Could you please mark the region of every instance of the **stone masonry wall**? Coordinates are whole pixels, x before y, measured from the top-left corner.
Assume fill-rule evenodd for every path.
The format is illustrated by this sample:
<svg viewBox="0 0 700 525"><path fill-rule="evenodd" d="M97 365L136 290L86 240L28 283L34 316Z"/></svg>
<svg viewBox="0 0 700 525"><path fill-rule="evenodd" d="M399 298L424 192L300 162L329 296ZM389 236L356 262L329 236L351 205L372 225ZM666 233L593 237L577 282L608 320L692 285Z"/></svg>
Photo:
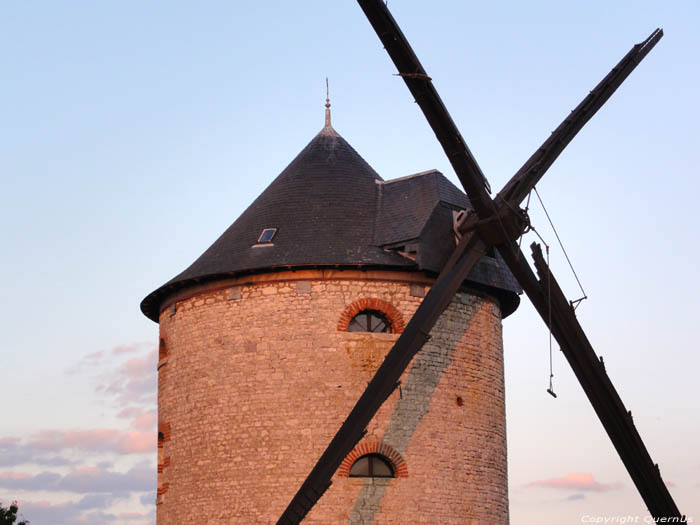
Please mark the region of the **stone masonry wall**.
<svg viewBox="0 0 700 525"><path fill-rule="evenodd" d="M181 298L164 309L160 317L161 339L158 394L160 443L157 525L192 523L274 524L356 401L398 335L343 332L343 314L361 304L381 305L396 327L403 328L421 302L428 279L414 274L306 271L275 274L222 283ZM460 292L432 330L431 338L403 375L401 388L392 394L368 427L368 433L335 475L331 487L303 522L313 524L406 524L419 523L500 525L508 523L504 389L500 310L493 299ZM367 452L381 452L393 462L397 476L391 479L347 477L352 460Z"/></svg>

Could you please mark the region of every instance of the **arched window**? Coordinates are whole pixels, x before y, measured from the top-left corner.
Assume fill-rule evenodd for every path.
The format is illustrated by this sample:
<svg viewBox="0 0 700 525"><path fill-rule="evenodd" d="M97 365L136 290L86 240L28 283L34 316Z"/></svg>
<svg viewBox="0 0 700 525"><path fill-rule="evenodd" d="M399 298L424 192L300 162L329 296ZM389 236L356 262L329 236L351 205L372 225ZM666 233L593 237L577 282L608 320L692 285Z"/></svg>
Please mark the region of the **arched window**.
<svg viewBox="0 0 700 525"><path fill-rule="evenodd" d="M358 332L387 333L391 332L391 325L387 318L381 312L374 310L362 310L353 317L348 326L348 332Z"/></svg>
<svg viewBox="0 0 700 525"><path fill-rule="evenodd" d="M350 477L366 477L389 478L395 477L394 469L389 460L379 454L367 454L357 459L350 469L349 474Z"/></svg>
<svg viewBox="0 0 700 525"><path fill-rule="evenodd" d="M164 461L163 454L164 436L162 432L158 432L157 448L158 456L158 473L160 474L163 469L163 465ZM160 475L159 477L159 483L160 481Z"/></svg>
<svg viewBox="0 0 700 525"><path fill-rule="evenodd" d="M164 435L162 432L158 432L157 449L157 491L156 504L162 503L163 495L163 476L164 462L163 453Z"/></svg>

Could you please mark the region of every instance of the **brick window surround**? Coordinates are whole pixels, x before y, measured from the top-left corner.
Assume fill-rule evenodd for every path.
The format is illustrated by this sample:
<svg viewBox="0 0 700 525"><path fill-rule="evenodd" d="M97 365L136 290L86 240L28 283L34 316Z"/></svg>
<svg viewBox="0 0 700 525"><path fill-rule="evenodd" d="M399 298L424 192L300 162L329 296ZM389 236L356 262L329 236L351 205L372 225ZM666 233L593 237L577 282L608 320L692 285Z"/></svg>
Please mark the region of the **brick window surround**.
<svg viewBox="0 0 700 525"><path fill-rule="evenodd" d="M166 338L162 335L159 339L159 351L158 355L159 357L159 361L165 359L168 355L168 351Z"/></svg>
<svg viewBox="0 0 700 525"><path fill-rule="evenodd" d="M377 454L383 456L391 465L394 471L394 478L401 478L408 477L407 465L401 454L392 447L384 443L374 441L358 444L345 458L338 469L339 476L345 477L349 477L350 469L357 459L368 454Z"/></svg>
<svg viewBox="0 0 700 525"><path fill-rule="evenodd" d="M170 423L162 423L158 425L158 457L157 480L157 491L156 504L162 504L164 495L168 491L170 483L168 482L163 483L163 475L164 469L170 466L170 457L164 457L163 451L164 443L170 440L171 436L171 428Z"/></svg>
<svg viewBox="0 0 700 525"><path fill-rule="evenodd" d="M391 333L402 333L405 327L405 322L402 315L397 308L390 303L384 300L376 298L362 298L351 303L342 314L338 322L337 327L338 331L347 331L350 323L355 316L360 312L364 310L374 310L383 314L387 319L391 325Z"/></svg>

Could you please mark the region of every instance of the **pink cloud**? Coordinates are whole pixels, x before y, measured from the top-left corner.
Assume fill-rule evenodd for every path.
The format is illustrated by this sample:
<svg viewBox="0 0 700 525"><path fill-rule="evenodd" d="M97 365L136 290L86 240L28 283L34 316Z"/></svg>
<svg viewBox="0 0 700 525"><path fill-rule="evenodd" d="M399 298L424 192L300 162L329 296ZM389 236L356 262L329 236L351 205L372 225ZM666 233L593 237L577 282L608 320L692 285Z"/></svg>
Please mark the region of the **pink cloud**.
<svg viewBox="0 0 700 525"><path fill-rule="evenodd" d="M138 429L143 431L156 429L157 425L157 416L155 411L150 411L142 414L138 417L134 418L131 423L133 428Z"/></svg>
<svg viewBox="0 0 700 525"><path fill-rule="evenodd" d="M72 472L72 474L85 475L90 476L94 476L100 473L101 469L97 467L93 466L86 465L75 468Z"/></svg>
<svg viewBox="0 0 700 525"><path fill-rule="evenodd" d="M34 464L52 466L65 466L73 464L75 462L68 458L64 458L51 453L55 447L50 443L52 435L41 436L41 441L39 444L24 442L19 438L15 437L7 437L0 439L0 466L11 466L30 463Z"/></svg>
<svg viewBox="0 0 700 525"><path fill-rule="evenodd" d="M7 480L14 480L30 478L33 476L29 473L17 472L13 472L0 472L0 479Z"/></svg>
<svg viewBox="0 0 700 525"><path fill-rule="evenodd" d="M529 487L543 487L559 489L582 491L600 492L604 492L621 488L619 484L604 484L595 480L593 474L589 473L569 473L562 477L537 480L529 483L524 486Z"/></svg>
<svg viewBox="0 0 700 525"><path fill-rule="evenodd" d="M147 410L135 407L126 407L117 414L118 417L131 419L131 427L134 429L143 431L150 430L155 430L157 426L157 414L155 410Z"/></svg>
<svg viewBox="0 0 700 525"><path fill-rule="evenodd" d="M157 441L157 437L154 432L149 432L131 431L122 435L117 444L120 452L128 454L135 453L154 452L156 449Z"/></svg>
<svg viewBox="0 0 700 525"><path fill-rule="evenodd" d="M0 465L7 466L26 464L61 466L75 464L70 451L78 451L84 454L99 454L110 453L122 455L137 454L154 454L157 446L156 419L155 411L136 411L130 430L124 430L113 428L101 428L78 430L60 430L50 429L37 432L24 441L13 437L3 440L11 444L0 448Z"/></svg>
<svg viewBox="0 0 700 525"><path fill-rule="evenodd" d="M140 513L128 512L123 512L116 515L118 519L130 521L133 520L142 520L147 519L150 515Z"/></svg>
<svg viewBox="0 0 700 525"><path fill-rule="evenodd" d="M67 373L73 375L89 371L93 371L97 368L114 367L114 362L112 358L120 358L129 354L149 352L149 357L154 344L152 343L138 342L140 343L122 344L115 346L108 350L101 350L90 353L86 355L79 361L66 370Z"/></svg>
<svg viewBox="0 0 700 525"><path fill-rule="evenodd" d="M156 471L155 466L149 463L144 463L136 466L125 472L118 472L91 466L85 466L77 468L64 475L58 473L45 471L34 475L26 475L22 473L5 477L0 475L0 487L12 490L68 492L83 494L102 494L108 496L99 496L103 500L107 497L123 497L130 493L150 492L156 489Z"/></svg>
<svg viewBox="0 0 700 525"><path fill-rule="evenodd" d="M115 522L115 518L121 522L134 522L140 525L155 525L155 509L139 514L135 512L115 513L110 511L110 507L121 499L110 494L87 494L76 501L70 501L59 503L44 500L36 501L20 500L19 504L21 517L29 519L31 523L83 523L87 525L102 525ZM154 491L148 496L149 503L156 499Z"/></svg>
<svg viewBox="0 0 700 525"><path fill-rule="evenodd" d="M6 447L13 446L19 443L20 439L16 437L2 437L4 438L0 438L0 447Z"/></svg>
<svg viewBox="0 0 700 525"><path fill-rule="evenodd" d="M46 500L32 501L32 502L25 500L21 500L20 498L19 503L20 504L30 504L37 507L50 507L54 505L56 505Z"/></svg>
<svg viewBox="0 0 700 525"><path fill-rule="evenodd" d="M145 343L135 343L123 345L118 345L111 350L112 354L118 354L133 353L138 351L142 349L146 345L150 345L150 343Z"/></svg>
<svg viewBox="0 0 700 525"><path fill-rule="evenodd" d="M56 430L43 430L32 436L26 445L28 449L41 452L58 452L69 449L74 449L89 452L115 452L123 454L154 452L157 444L157 437L154 429L150 427L151 429L124 431L118 429L102 428L83 430L60 431ZM141 424L152 423L154 414L144 413L136 419Z"/></svg>
<svg viewBox="0 0 700 525"><path fill-rule="evenodd" d="M119 438L121 432L116 429L96 428L98 429L60 431L58 430L43 430L33 435L29 443L31 447L47 451L57 451L72 448L90 451L100 451L109 449Z"/></svg>
<svg viewBox="0 0 700 525"><path fill-rule="evenodd" d="M123 406L137 404L147 404L154 406L157 388L157 375L156 371L157 359L157 350L153 349L144 357L134 357L122 363L115 369L103 375L101 383L97 388L98 391L115 397L118 404Z"/></svg>
<svg viewBox="0 0 700 525"><path fill-rule="evenodd" d="M156 350L152 350L146 357L141 359L135 358L130 359L124 363L120 369L128 379L140 379L144 377L149 377L154 375L155 364L157 363L157 354Z"/></svg>
<svg viewBox="0 0 700 525"><path fill-rule="evenodd" d="M62 429L45 429L24 438L13 436L0 436L0 466L5 467L26 464L49 466L67 466L76 464L75 455L69 451L89 453L139 454L155 452L157 441L156 433L157 423L156 401L157 383L157 350L154 344L136 343L112 348L109 352L103 351L94 352L83 358L71 373L79 373L87 367L100 367L103 371L96 378L101 378L103 386L100 390L109 396L119 412L118 417L128 419L129 423L122 428ZM117 358L125 354L126 359L121 359L110 365L106 358L113 355ZM128 355L138 351L141 355Z"/></svg>
<svg viewBox="0 0 700 525"><path fill-rule="evenodd" d="M81 430L69 431L65 432L62 439L64 444L68 447L98 450L102 448L104 444L116 439L119 435L119 431L115 429L97 428L99 429Z"/></svg>
<svg viewBox="0 0 700 525"><path fill-rule="evenodd" d="M55 450L58 448L57 443L61 436L61 432L56 430L43 430L34 434L30 442L30 446L33 448L43 450Z"/></svg>
<svg viewBox="0 0 700 525"><path fill-rule="evenodd" d="M122 409L117 415L117 417L122 418L126 418L130 419L138 417L144 412L141 408L130 406L132 407L127 407Z"/></svg>

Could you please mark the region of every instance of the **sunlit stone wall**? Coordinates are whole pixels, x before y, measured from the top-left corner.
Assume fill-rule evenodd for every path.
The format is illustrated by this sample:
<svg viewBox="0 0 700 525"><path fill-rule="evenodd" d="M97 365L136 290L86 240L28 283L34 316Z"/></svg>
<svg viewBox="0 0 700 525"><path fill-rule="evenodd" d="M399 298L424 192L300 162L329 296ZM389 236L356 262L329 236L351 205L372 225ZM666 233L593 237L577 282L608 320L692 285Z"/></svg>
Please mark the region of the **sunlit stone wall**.
<svg viewBox="0 0 700 525"><path fill-rule="evenodd" d="M187 291L165 302L160 318L161 342L158 395L160 440L159 459L158 524L207 523L275 523L339 427L399 334L350 333L343 329L356 310L369 308L383 311L396 331L404 328L432 282L427 277L409 273L311 270L260 275L215 283ZM335 474L332 485L304 522L319 524L374 523L507 524L508 518L503 364L500 310L493 299L464 292L457 295L431 333L431 339L405 372L400 384L368 427L368 433ZM394 467L396 478L349 478L348 471L355 458L370 452L385 455Z"/></svg>

